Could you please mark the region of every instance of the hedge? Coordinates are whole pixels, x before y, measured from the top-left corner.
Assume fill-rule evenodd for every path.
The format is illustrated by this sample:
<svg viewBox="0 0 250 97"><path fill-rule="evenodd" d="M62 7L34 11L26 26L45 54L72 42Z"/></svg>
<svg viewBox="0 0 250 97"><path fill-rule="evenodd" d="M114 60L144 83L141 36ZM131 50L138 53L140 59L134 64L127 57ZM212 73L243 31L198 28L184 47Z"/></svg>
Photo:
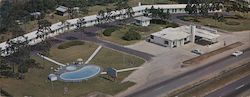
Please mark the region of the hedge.
<svg viewBox="0 0 250 97"><path fill-rule="evenodd" d="M240 23L239 22L231 21L226 21L225 24L230 25L239 25Z"/></svg>
<svg viewBox="0 0 250 97"><path fill-rule="evenodd" d="M115 28L107 28L109 29L105 29L103 32L103 35L106 36L111 36L112 32L113 32L117 29Z"/></svg>
<svg viewBox="0 0 250 97"><path fill-rule="evenodd" d="M71 42L67 42L59 45L58 48L59 49L64 49L74 46L80 45L84 45L85 42L81 41L69 41Z"/></svg>
<svg viewBox="0 0 250 97"><path fill-rule="evenodd" d="M141 39L141 35L139 33L132 31L127 32L122 38L123 38L123 39L128 41L135 40L140 40Z"/></svg>

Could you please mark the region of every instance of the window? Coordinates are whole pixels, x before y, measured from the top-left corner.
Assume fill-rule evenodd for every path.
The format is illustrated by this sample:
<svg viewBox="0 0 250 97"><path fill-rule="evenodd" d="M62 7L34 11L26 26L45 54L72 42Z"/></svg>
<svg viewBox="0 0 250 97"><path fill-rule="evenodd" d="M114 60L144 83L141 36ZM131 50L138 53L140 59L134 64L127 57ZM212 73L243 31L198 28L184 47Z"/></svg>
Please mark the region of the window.
<svg viewBox="0 0 250 97"><path fill-rule="evenodd" d="M169 42L165 40L164 43L165 44L169 45Z"/></svg>
<svg viewBox="0 0 250 97"><path fill-rule="evenodd" d="M151 37L149 38L154 39L154 36L152 35L149 36Z"/></svg>

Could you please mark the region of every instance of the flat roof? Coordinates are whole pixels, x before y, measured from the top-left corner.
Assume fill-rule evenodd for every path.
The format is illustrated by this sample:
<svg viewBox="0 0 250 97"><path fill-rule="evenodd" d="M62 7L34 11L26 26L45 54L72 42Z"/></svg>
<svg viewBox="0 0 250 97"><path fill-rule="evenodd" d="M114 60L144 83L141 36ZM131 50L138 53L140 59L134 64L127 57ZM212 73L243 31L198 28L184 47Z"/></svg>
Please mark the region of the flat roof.
<svg viewBox="0 0 250 97"><path fill-rule="evenodd" d="M69 9L68 8L64 6L60 6L55 9L58 11L65 12Z"/></svg>
<svg viewBox="0 0 250 97"><path fill-rule="evenodd" d="M151 18L143 16L138 17L134 18L135 20L144 21L150 21L151 19Z"/></svg>
<svg viewBox="0 0 250 97"><path fill-rule="evenodd" d="M164 29L161 31L151 34L151 35L162 38L169 40L173 40L171 41L183 39L191 35L189 33L185 31L187 28L187 26L180 26L182 27L174 28L168 28Z"/></svg>

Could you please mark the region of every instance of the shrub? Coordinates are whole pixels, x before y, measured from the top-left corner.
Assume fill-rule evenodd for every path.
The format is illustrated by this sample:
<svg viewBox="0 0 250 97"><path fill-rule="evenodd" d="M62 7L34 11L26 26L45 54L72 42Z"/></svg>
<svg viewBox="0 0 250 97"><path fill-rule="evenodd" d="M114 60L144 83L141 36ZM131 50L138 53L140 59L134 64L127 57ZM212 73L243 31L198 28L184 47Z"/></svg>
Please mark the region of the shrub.
<svg viewBox="0 0 250 97"><path fill-rule="evenodd" d="M184 21L197 22L201 22L199 20L193 17L177 17Z"/></svg>
<svg viewBox="0 0 250 97"><path fill-rule="evenodd" d="M231 21L226 21L225 24L230 25L239 25L240 23L239 22Z"/></svg>
<svg viewBox="0 0 250 97"><path fill-rule="evenodd" d="M103 35L106 36L111 36L112 32L113 32L117 29L115 28L107 28L109 29L105 29L103 32Z"/></svg>
<svg viewBox="0 0 250 97"><path fill-rule="evenodd" d="M128 41L135 40L140 40L141 39L141 35L139 33L132 31L127 32L122 38L123 38L123 39Z"/></svg>
<svg viewBox="0 0 250 97"><path fill-rule="evenodd" d="M162 25L166 24L166 21L164 21L160 19L152 19L151 22L155 24L159 24Z"/></svg>
<svg viewBox="0 0 250 97"><path fill-rule="evenodd" d="M137 26L131 26L129 29L129 31L136 32L146 32L150 31L149 27Z"/></svg>
<svg viewBox="0 0 250 97"><path fill-rule="evenodd" d="M28 68L29 69L27 65L25 64L21 65L19 65L18 68L18 72L20 73L24 73L28 72Z"/></svg>
<svg viewBox="0 0 250 97"><path fill-rule="evenodd" d="M58 48L59 49L64 49L74 46L80 45L84 45L84 42L82 41L69 41L71 42L67 42L59 45Z"/></svg>
<svg viewBox="0 0 250 97"><path fill-rule="evenodd" d="M175 23L168 23L166 27L166 28L170 27L174 28L179 27L179 25Z"/></svg>

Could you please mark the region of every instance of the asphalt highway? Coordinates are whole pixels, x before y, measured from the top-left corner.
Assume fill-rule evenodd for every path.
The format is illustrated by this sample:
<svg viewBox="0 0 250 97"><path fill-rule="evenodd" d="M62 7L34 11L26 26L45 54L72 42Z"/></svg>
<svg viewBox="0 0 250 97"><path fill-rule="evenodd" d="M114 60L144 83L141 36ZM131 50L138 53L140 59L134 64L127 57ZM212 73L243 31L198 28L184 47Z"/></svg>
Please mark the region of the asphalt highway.
<svg viewBox="0 0 250 97"><path fill-rule="evenodd" d="M246 50L245 50L243 55L236 57L232 56L228 56L212 63L208 64L205 65L196 69L190 71L186 73L173 78L151 86L135 92L126 96L127 97L156 97L169 92L170 91L174 89L184 85L195 80L213 72L220 70L230 65L231 65L236 62L246 58L250 57L250 49ZM217 96L212 96L215 97Z"/></svg>
<svg viewBox="0 0 250 97"><path fill-rule="evenodd" d="M205 96L206 97L235 97L241 93L249 89L250 87L250 75L246 77L245 77L230 84L220 89Z"/></svg>

